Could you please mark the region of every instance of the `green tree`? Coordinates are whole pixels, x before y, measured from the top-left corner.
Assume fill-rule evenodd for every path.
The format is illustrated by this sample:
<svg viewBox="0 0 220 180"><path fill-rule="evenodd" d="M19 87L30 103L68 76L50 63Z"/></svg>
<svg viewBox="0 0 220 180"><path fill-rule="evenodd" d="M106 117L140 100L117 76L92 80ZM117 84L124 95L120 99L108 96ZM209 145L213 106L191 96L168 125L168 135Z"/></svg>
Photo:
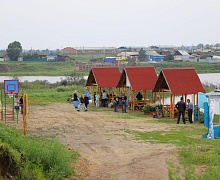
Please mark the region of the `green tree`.
<svg viewBox="0 0 220 180"><path fill-rule="evenodd" d="M206 49L209 49L210 47L209 43L208 45L207 43L205 46Z"/></svg>
<svg viewBox="0 0 220 180"><path fill-rule="evenodd" d="M128 52L132 52L132 48L130 46L127 51Z"/></svg>
<svg viewBox="0 0 220 180"><path fill-rule="evenodd" d="M218 43L213 46L217 49L219 49L220 45L219 43Z"/></svg>
<svg viewBox="0 0 220 180"><path fill-rule="evenodd" d="M201 43L197 45L197 49L203 49L204 47L205 46Z"/></svg>
<svg viewBox="0 0 220 180"><path fill-rule="evenodd" d="M9 44L8 47L7 51L6 49L9 58L11 59L9 60L16 61L17 61L22 51L22 47L20 42L16 41L13 41L15 42Z"/></svg>
<svg viewBox="0 0 220 180"><path fill-rule="evenodd" d="M139 52L138 56L140 60L144 60L146 55L146 51L145 50L144 51L142 47Z"/></svg>
<svg viewBox="0 0 220 180"><path fill-rule="evenodd" d="M171 54L169 54L165 56L164 61L169 61L174 60L174 56Z"/></svg>

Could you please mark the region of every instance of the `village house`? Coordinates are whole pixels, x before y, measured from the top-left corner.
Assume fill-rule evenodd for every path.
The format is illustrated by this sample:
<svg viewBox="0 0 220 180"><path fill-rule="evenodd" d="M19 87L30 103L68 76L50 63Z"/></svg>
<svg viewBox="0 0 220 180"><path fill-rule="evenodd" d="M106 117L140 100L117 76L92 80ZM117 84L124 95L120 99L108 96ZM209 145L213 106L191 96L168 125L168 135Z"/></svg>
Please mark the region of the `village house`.
<svg viewBox="0 0 220 180"><path fill-rule="evenodd" d="M179 51L175 51L174 56L174 61L186 61L190 59L190 55L184 50L177 50Z"/></svg>
<svg viewBox="0 0 220 180"><path fill-rule="evenodd" d="M145 60L150 61L155 61L153 62L159 61L163 61L165 56L164 55L160 55L155 51L146 51L146 56Z"/></svg>
<svg viewBox="0 0 220 180"><path fill-rule="evenodd" d="M119 65L119 63L115 61L111 62L81 62L75 61L75 66L74 64L75 70L76 71L89 71L94 67L110 67L114 66L118 67Z"/></svg>
<svg viewBox="0 0 220 180"><path fill-rule="evenodd" d="M67 48L64 48L60 51L64 54L66 54L71 53L69 54L73 53L76 53L77 50L75 48L69 47L65 47Z"/></svg>
<svg viewBox="0 0 220 180"><path fill-rule="evenodd" d="M51 52L51 54L50 52L47 56L47 61L57 61L57 55Z"/></svg>
<svg viewBox="0 0 220 180"><path fill-rule="evenodd" d="M131 59L133 59L137 61L138 60L138 56L139 52L119 52L121 53L117 54L116 59L117 61L121 61Z"/></svg>
<svg viewBox="0 0 220 180"><path fill-rule="evenodd" d="M7 53L5 54L4 55L0 57L0 61L10 61L10 58L9 58ZM18 61L23 61L23 54L20 54L18 58Z"/></svg>

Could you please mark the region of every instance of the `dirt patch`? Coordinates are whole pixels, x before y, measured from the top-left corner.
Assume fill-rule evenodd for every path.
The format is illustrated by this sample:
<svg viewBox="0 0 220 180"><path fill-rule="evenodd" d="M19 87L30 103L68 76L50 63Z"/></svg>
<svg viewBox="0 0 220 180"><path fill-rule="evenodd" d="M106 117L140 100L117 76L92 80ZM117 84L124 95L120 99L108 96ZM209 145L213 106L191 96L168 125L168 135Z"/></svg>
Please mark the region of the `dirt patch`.
<svg viewBox="0 0 220 180"><path fill-rule="evenodd" d="M58 137L61 141L71 149L77 150L81 155L81 160L74 165L78 175L77 179L90 180L116 179L123 180L134 180L139 178L143 180L151 179L156 180L164 180L168 179L167 161L173 162L177 163L176 152L176 148L174 145L166 144L153 144L146 142L135 140L133 136L125 132L125 130L152 131L160 129L161 130L166 130L173 127L169 125L150 123L150 119L142 118L135 119L115 118L111 116L114 112L86 112L82 111L78 112L73 108L72 104L59 104L49 105L51 106L31 107L29 109L29 114L27 118L27 133L30 134L50 135ZM22 120L19 120L19 124L15 127L22 129Z"/></svg>

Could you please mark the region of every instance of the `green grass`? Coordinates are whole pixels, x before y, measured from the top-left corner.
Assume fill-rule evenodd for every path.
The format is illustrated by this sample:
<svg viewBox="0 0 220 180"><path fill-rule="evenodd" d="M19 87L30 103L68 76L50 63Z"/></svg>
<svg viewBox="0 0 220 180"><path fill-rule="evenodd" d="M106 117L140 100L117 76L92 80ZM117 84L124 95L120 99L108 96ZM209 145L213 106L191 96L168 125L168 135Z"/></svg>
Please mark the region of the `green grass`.
<svg viewBox="0 0 220 180"><path fill-rule="evenodd" d="M187 124L188 125L177 125L169 130L165 131L142 132L136 131L126 130L126 132L135 135L136 140L145 140L146 142L157 143L165 143L172 144L176 145L178 149L179 159L181 164L184 168L184 175L185 179L220 179L220 154L219 149L220 141L217 139L203 139L201 134L205 134L208 130L201 124L196 123L191 125ZM179 167L173 167L170 163L168 166L170 177L170 179L179 179L177 171ZM155 123L159 123L163 126L163 123L174 125L175 122L169 119L159 120L155 119ZM195 171L196 167L198 169L205 167L204 173L196 176Z"/></svg>
<svg viewBox="0 0 220 180"><path fill-rule="evenodd" d="M7 71L6 72L2 71L0 73L1 76L43 76L41 75L48 76L65 76L72 73L74 70L74 63L73 61L59 62L15 62L9 61L11 62L1 62L0 65L4 65L7 69Z"/></svg>
<svg viewBox="0 0 220 180"><path fill-rule="evenodd" d="M0 75L3 76L65 76L73 73L75 68L74 65L74 61L54 62L25 62L27 61L19 62L15 62L9 61L11 62L1 62L0 65L0 70L1 68ZM155 63L142 62L135 64L138 66L154 66L156 70L157 74L158 73L160 72L162 68L183 67L193 67L196 69L197 73L219 73L220 71L220 63L213 64L201 62L167 62L163 61L165 62ZM92 59L97 58L103 58L107 56L112 56L115 54L94 54L89 54L73 55L71 56L80 62L88 62ZM89 72L87 71L80 72L82 71L79 72L84 74L83 75L87 76ZM1 66L4 66L3 71L1 67Z"/></svg>
<svg viewBox="0 0 220 180"><path fill-rule="evenodd" d="M14 169L19 169L15 175L21 179L55 179L59 180L69 176L74 173L74 168L70 167L70 163L79 158L79 154L74 151L70 151L55 138L36 137L30 136L24 136L17 130L15 128L9 127L1 123L0 124L0 138L4 145L9 146L15 152L10 151L12 155L12 160L16 162L16 168ZM10 152L5 150L2 154L2 157L6 152Z"/></svg>

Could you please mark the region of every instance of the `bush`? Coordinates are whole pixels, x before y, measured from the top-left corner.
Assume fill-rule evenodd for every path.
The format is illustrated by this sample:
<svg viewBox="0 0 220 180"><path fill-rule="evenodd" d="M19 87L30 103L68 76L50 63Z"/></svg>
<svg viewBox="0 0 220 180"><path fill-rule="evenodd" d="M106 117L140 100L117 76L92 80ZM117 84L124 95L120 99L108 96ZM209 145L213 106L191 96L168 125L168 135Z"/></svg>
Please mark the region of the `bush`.
<svg viewBox="0 0 220 180"><path fill-rule="evenodd" d="M142 111L145 112L155 112L156 111L156 107L159 105L156 103L145 103L147 104L143 107Z"/></svg>
<svg viewBox="0 0 220 180"><path fill-rule="evenodd" d="M146 104L142 109L143 112L151 112L151 107L149 103L146 103Z"/></svg>

